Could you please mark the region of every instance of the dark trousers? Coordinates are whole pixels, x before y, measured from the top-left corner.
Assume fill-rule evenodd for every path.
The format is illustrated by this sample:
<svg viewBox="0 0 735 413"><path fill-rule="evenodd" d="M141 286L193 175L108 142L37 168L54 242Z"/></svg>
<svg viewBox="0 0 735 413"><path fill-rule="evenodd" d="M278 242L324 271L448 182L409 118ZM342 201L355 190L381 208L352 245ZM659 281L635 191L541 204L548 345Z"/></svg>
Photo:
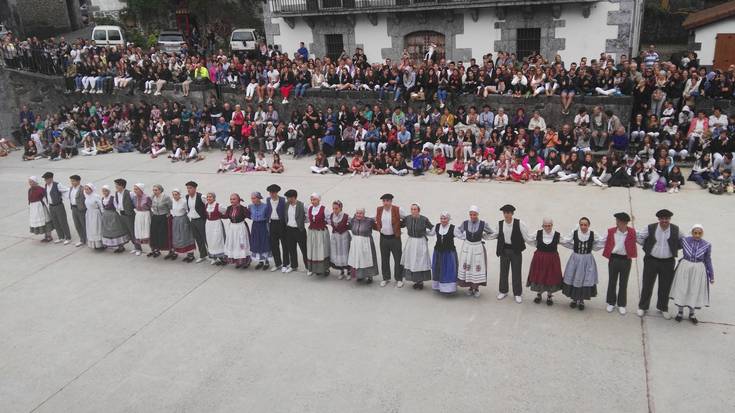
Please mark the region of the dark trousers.
<svg viewBox="0 0 735 413"><path fill-rule="evenodd" d="M289 265L293 269L298 269L298 249L302 250L301 251L305 267L306 265L306 231L297 228L286 226L284 234L284 254L283 265Z"/></svg>
<svg viewBox="0 0 735 413"><path fill-rule="evenodd" d="M141 244L136 241L134 226L135 215L132 213L128 215L121 212L122 221L124 225L128 232L129 237L134 246L134 250L141 250Z"/></svg>
<svg viewBox="0 0 735 413"><path fill-rule="evenodd" d="M387 281L391 280L390 256L393 256L395 267L395 281L402 281L403 277L403 269L401 265L402 245L400 238L393 236L388 236L381 234L379 246L381 258L381 268L383 279Z"/></svg>
<svg viewBox="0 0 735 413"><path fill-rule="evenodd" d="M507 294L509 290L508 280L509 272L512 272L512 278L513 296L520 296L522 293L522 277L521 273L522 269L522 253L507 248L502 251L500 258L499 293Z"/></svg>
<svg viewBox="0 0 735 413"><path fill-rule="evenodd" d="M631 266L632 260L626 257L613 254L608 261L609 279L606 300L607 304L620 307L626 307L627 303L627 287Z"/></svg>
<svg viewBox="0 0 735 413"><path fill-rule="evenodd" d="M283 265L287 265L290 261L286 251L286 246L284 237L285 233L285 230L283 222L279 220L273 220L269 223L270 245L271 250L274 260L275 266L279 267Z"/></svg>
<svg viewBox="0 0 735 413"><path fill-rule="evenodd" d="M668 309L669 295L674 275L675 265L675 258L659 259L647 255L644 259L644 264L642 281L641 294L639 305L639 309L646 310L650 309L649 308L654 285L658 277L658 295L656 308L665 313Z"/></svg>
<svg viewBox="0 0 735 413"><path fill-rule="evenodd" d="M71 240L71 235L68 223L65 207L63 203L55 205L50 205L49 211L54 228L57 233L58 239L63 240Z"/></svg>
<svg viewBox="0 0 735 413"><path fill-rule="evenodd" d="M86 232L86 222L85 220L86 210L81 210L75 206L71 206L73 222L76 230L79 236L80 242L85 243L85 245L87 241Z"/></svg>
<svg viewBox="0 0 735 413"><path fill-rule="evenodd" d="M195 219L190 219L190 226L191 230L199 251L200 258L206 258L208 254L206 242L205 226L206 222L205 222L204 218L197 218Z"/></svg>

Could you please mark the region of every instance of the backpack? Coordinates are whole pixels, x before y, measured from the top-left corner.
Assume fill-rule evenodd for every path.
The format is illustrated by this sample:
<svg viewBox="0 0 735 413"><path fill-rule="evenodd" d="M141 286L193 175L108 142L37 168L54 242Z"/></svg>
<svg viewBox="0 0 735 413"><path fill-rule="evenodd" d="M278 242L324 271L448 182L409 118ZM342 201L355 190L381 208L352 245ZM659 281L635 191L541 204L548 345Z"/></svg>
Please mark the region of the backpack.
<svg viewBox="0 0 735 413"><path fill-rule="evenodd" d="M665 192L667 191L666 186L666 180L665 178L661 178L655 183L654 187L654 191L657 192Z"/></svg>

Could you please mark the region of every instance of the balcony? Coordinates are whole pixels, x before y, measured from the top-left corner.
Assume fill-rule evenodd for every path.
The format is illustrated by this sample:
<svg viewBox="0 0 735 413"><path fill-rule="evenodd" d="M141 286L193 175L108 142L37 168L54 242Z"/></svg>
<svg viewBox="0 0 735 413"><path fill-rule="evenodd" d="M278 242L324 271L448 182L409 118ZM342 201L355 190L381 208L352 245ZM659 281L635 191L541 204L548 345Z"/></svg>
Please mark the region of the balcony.
<svg viewBox="0 0 735 413"><path fill-rule="evenodd" d="M433 10L467 8L497 7L512 6L516 7L523 6L527 7L543 5L575 4L579 5L592 3L600 0L269 0L273 17L288 17L369 13L405 11L409 12L425 10Z"/></svg>

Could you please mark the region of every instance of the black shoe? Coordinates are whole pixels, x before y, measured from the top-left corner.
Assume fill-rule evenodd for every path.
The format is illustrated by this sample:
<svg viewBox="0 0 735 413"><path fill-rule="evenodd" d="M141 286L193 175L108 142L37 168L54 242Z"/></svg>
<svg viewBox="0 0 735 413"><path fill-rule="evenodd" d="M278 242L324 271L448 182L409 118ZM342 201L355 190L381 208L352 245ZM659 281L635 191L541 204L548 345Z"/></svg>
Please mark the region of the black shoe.
<svg viewBox="0 0 735 413"><path fill-rule="evenodd" d="M155 256L155 252L152 251L148 253L147 256L148 257L153 257Z"/></svg>
<svg viewBox="0 0 735 413"><path fill-rule="evenodd" d="M123 246L119 246L118 248L114 250L114 253L121 253L125 251L125 248Z"/></svg>
<svg viewBox="0 0 735 413"><path fill-rule="evenodd" d="M192 255L187 255L186 258L183 259L184 262L189 263L195 260L195 257Z"/></svg>
<svg viewBox="0 0 735 413"><path fill-rule="evenodd" d="M683 314L682 313L678 313L675 317L675 321L680 322L681 322L683 318Z"/></svg>
<svg viewBox="0 0 735 413"><path fill-rule="evenodd" d="M178 254L174 254L176 253L172 254L170 259L173 261L174 261L178 258Z"/></svg>
<svg viewBox="0 0 735 413"><path fill-rule="evenodd" d="M153 257L156 258L160 256L161 255L160 251L155 251Z"/></svg>
<svg viewBox="0 0 735 413"><path fill-rule="evenodd" d="M421 283L418 283L417 289L419 290L423 290L424 284L423 286L423 282L419 282Z"/></svg>
<svg viewBox="0 0 735 413"><path fill-rule="evenodd" d="M697 325L698 323L698 318L697 320L696 316L691 315L690 314L689 319L694 325Z"/></svg>
<svg viewBox="0 0 735 413"><path fill-rule="evenodd" d="M414 283L412 286L413 289L417 289L419 288L418 285L419 285L418 283Z"/></svg>
<svg viewBox="0 0 735 413"><path fill-rule="evenodd" d="M243 268L242 267L242 265L244 264L238 264L234 267L237 269Z"/></svg>
<svg viewBox="0 0 735 413"><path fill-rule="evenodd" d="M373 282L373 278L372 277L368 277L365 281L366 284L371 284Z"/></svg>
<svg viewBox="0 0 735 413"><path fill-rule="evenodd" d="M577 303L573 301L574 302L570 302L569 306L574 309L575 308L577 307Z"/></svg>
<svg viewBox="0 0 735 413"><path fill-rule="evenodd" d="M541 295L537 295L533 300L534 303L539 304L541 301L542 300Z"/></svg>
<svg viewBox="0 0 735 413"><path fill-rule="evenodd" d="M270 266L269 263L265 263L262 268L263 270L267 270Z"/></svg>
<svg viewBox="0 0 735 413"><path fill-rule="evenodd" d="M170 253L164 256L164 260L168 260L172 259L173 256L174 255Z"/></svg>
<svg viewBox="0 0 735 413"><path fill-rule="evenodd" d="M257 270L263 268L263 265L265 265L261 262L260 262L256 265L255 269Z"/></svg>
<svg viewBox="0 0 735 413"><path fill-rule="evenodd" d="M553 305L553 299L550 297L548 297L546 301L547 306L549 306Z"/></svg>
<svg viewBox="0 0 735 413"><path fill-rule="evenodd" d="M584 303L582 302L579 303L577 308L581 311L583 311L585 307Z"/></svg>

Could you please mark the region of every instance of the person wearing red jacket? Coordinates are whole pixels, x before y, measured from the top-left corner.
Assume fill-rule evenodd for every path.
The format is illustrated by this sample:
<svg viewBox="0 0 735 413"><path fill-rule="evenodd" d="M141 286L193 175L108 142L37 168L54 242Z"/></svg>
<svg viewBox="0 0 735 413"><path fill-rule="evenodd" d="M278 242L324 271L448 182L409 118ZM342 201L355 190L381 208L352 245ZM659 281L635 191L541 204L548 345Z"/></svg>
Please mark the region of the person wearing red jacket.
<svg viewBox="0 0 735 413"><path fill-rule="evenodd" d="M630 217L625 211L614 214L616 221L616 226L608 229L605 244L603 251L603 256L608 259L609 279L606 299L608 312L614 312L616 305L621 316L626 314L627 294L627 285L631 268L632 259L637 258L636 233L635 229L629 226Z"/></svg>

